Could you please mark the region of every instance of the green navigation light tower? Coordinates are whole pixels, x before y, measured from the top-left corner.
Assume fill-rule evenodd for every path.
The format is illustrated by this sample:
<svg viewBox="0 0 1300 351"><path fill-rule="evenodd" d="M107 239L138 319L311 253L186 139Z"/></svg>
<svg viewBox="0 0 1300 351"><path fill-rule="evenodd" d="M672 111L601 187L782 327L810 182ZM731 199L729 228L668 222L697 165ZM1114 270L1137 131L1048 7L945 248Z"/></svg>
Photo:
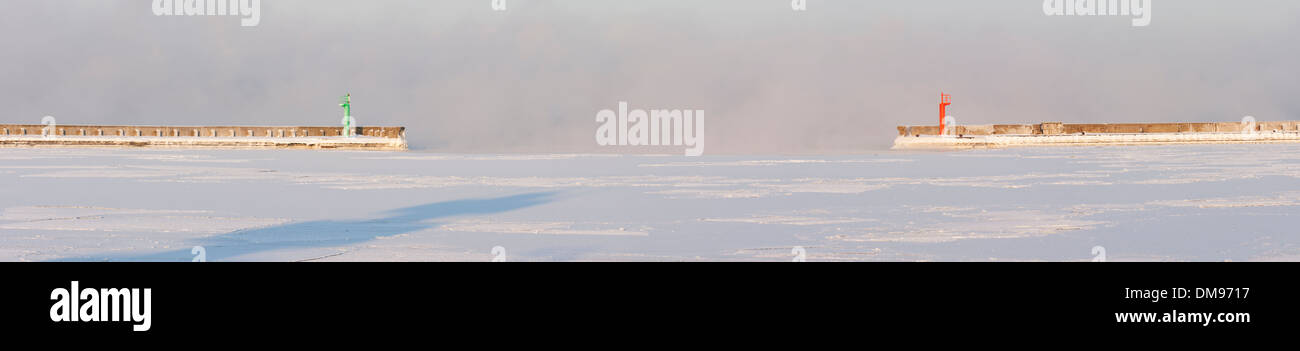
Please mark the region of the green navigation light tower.
<svg viewBox="0 0 1300 351"><path fill-rule="evenodd" d="M344 108L344 116L342 120L343 128L343 133L340 135L347 137L354 137L355 135L354 121L350 113L350 93L340 99L340 106Z"/></svg>

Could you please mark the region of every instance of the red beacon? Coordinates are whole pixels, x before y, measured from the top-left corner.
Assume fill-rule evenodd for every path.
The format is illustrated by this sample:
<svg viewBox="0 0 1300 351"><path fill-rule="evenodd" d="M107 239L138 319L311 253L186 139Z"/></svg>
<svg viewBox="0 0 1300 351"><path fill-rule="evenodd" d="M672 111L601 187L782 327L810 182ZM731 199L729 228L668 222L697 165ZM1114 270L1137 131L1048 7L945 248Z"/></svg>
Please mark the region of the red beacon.
<svg viewBox="0 0 1300 351"><path fill-rule="evenodd" d="M941 101L939 107L939 115L940 119L939 126L939 135L944 135L946 132L946 119L947 115L946 110L947 106L951 104L951 96L947 94L941 92Z"/></svg>

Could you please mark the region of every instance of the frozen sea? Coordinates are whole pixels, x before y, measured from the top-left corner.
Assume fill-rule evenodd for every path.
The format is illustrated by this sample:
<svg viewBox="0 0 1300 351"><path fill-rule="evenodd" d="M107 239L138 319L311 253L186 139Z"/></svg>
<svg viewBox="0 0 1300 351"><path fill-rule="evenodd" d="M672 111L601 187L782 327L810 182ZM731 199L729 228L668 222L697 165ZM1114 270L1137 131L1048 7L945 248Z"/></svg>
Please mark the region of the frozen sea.
<svg viewBox="0 0 1300 351"><path fill-rule="evenodd" d="M1103 254L1108 261L1300 261L1300 221L1290 215L1300 209L1300 144L1029 148L943 152L895 152L825 156L539 155L475 155L410 152L363 152L284 150L53 149L0 148L0 261L191 261L200 257L208 261L792 261L800 256L807 261L1090 261Z"/></svg>

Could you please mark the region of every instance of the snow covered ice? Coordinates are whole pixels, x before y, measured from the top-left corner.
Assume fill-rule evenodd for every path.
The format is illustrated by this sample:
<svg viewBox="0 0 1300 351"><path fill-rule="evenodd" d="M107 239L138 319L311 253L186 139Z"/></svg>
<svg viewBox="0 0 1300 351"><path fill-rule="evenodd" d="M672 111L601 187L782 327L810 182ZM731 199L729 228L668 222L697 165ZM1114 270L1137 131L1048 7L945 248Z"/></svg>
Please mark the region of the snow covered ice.
<svg viewBox="0 0 1300 351"><path fill-rule="evenodd" d="M1094 246L1103 246L1109 261L1210 261L1299 260L1296 221L1289 216L1300 204L1300 144L1034 148L940 152L881 151L873 154L829 156L502 155L282 150L4 149L0 156L0 261L192 261L194 246L203 246L206 261L491 261L494 247L504 248L509 261L791 261L793 247L804 246L807 261L1088 261Z"/></svg>

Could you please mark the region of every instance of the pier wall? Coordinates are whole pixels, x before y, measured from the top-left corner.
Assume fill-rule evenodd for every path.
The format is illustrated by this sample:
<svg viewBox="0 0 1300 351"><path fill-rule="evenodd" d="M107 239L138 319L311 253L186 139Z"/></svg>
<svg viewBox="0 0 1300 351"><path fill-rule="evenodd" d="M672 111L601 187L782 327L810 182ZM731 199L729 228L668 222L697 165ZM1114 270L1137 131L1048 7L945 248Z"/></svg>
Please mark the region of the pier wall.
<svg viewBox="0 0 1300 351"><path fill-rule="evenodd" d="M1069 124L1057 122L1046 122L1037 124L957 125L955 134L964 135L1045 135L1094 134L1132 134L1155 133L1239 133L1245 131L1248 125L1238 122L1216 123L1119 123L1097 124ZM1273 122L1256 122L1255 130L1260 132L1273 131L1300 131L1300 121L1277 121ZM939 126L901 126L897 127L900 136L939 135Z"/></svg>
<svg viewBox="0 0 1300 351"><path fill-rule="evenodd" d="M111 136L134 137L221 137L226 138L249 137L317 137L342 136L344 128L339 126L328 127L310 126L125 126L100 125L56 125L53 130L56 136ZM405 139L405 127L394 127L376 126L374 127L356 127L356 135L384 138ZM40 136L45 125L7 124L0 124L0 136Z"/></svg>
<svg viewBox="0 0 1300 351"><path fill-rule="evenodd" d="M163 148L213 148L217 149L236 148L271 149L334 149L395 151L406 150L405 127L356 127L356 138L342 138L343 127L295 126L127 126L105 125L56 125L51 128L52 135L43 135L46 125L0 124L0 147L140 147Z"/></svg>

